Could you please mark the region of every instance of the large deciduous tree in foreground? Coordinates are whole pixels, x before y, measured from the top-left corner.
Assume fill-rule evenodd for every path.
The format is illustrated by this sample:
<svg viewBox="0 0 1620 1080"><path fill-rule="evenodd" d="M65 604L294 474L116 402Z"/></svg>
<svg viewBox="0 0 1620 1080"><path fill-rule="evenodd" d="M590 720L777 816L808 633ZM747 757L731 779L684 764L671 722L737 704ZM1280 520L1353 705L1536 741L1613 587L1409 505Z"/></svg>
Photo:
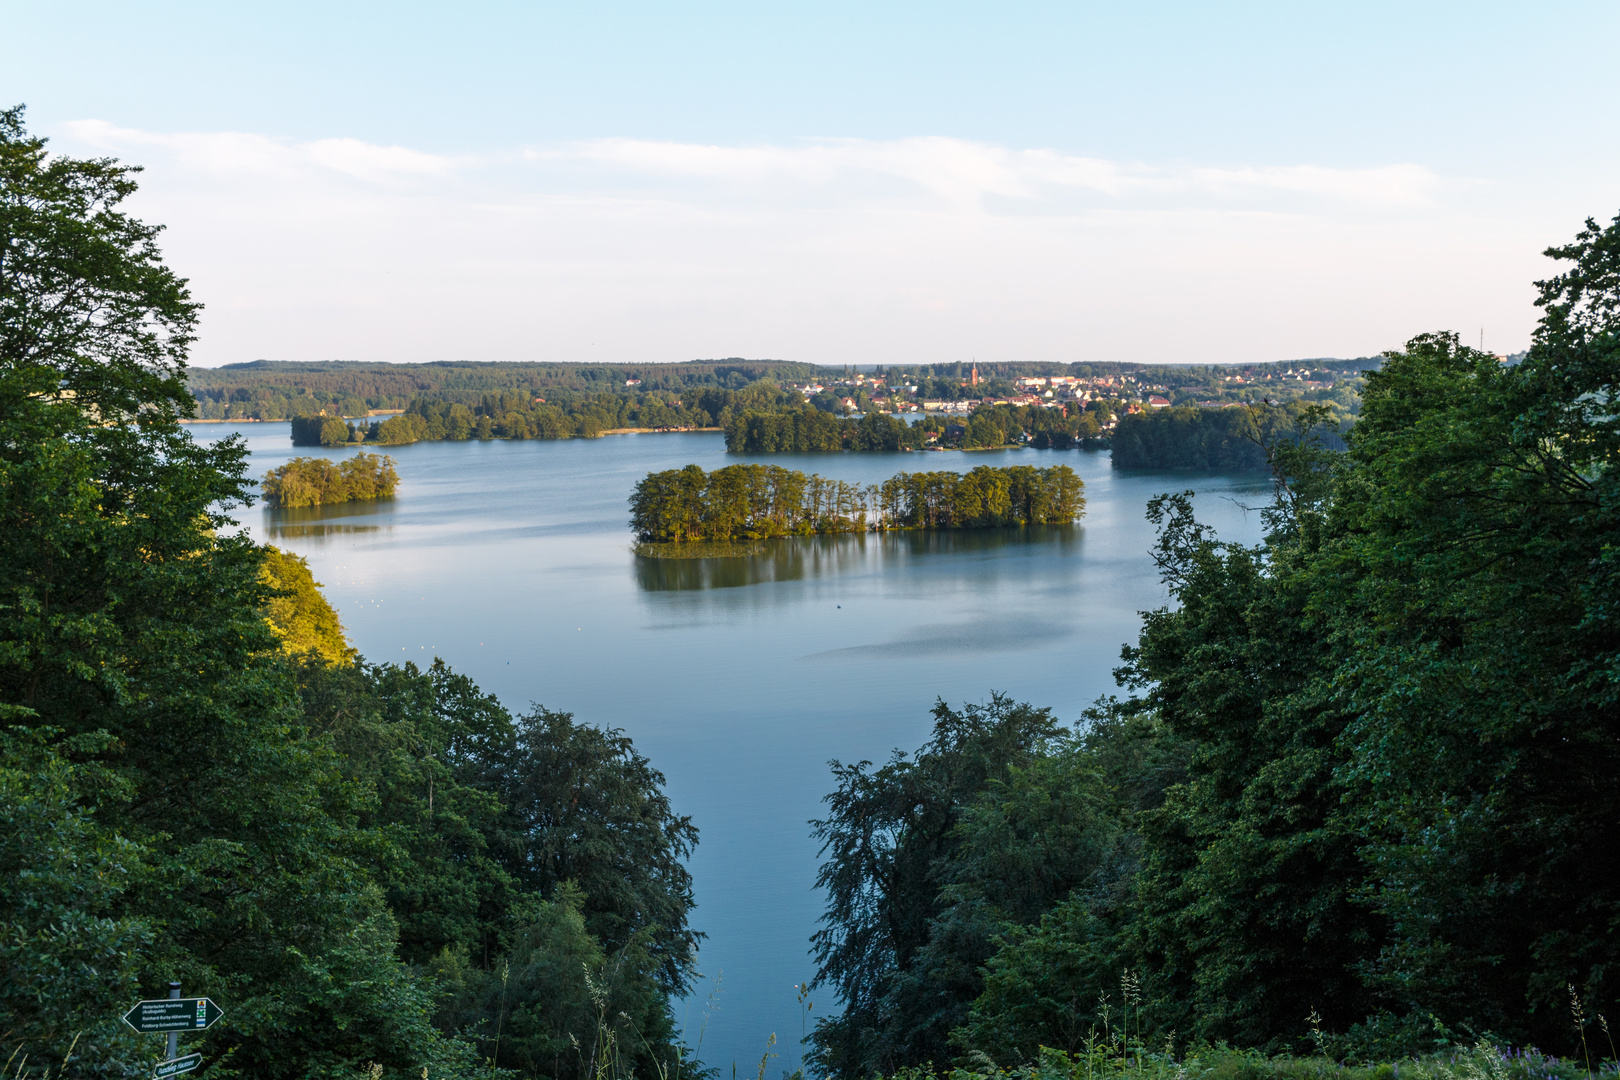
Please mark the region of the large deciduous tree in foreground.
<svg viewBox="0 0 1620 1080"><path fill-rule="evenodd" d="M305 564L230 531L230 511L250 498L240 440L199 446L179 424L194 407L183 380L199 307L159 255L156 230L122 213L135 171L116 163L55 157L23 128L21 108L0 113L0 1057L78 1075L143 1076L162 1053L162 1037L132 1035L117 1018L139 998L164 996L170 979L225 1006L226 1020L188 1042L216 1077L484 1077L512 1067L531 1077L647 1075L688 1066L675 1039L668 998L687 987L698 937L685 923L693 902L685 862L697 833L661 793L663 778L621 737L542 710L518 719L440 664L429 672L360 662Z"/></svg>
<svg viewBox="0 0 1620 1080"><path fill-rule="evenodd" d="M199 308L157 250L157 230L119 211L135 187L131 168L49 155L15 108L0 115L0 642L0 722L5 723L0 830L5 1040L40 1059L62 1060L70 1045L81 1068L117 1069L154 1056L158 1043L119 1031L118 1014L176 978L191 992L231 1001L229 1029L210 1039L214 1070L254 1076L337 1069L353 1063L448 1056L449 1047L424 1020L429 1000L393 956L393 921L362 869L374 839L353 826L362 790L344 781L330 748L300 731L295 686L262 613L272 593L260 580L260 553L246 537L220 535L230 505L246 500L245 450L234 440L205 448L178 425L192 407L182 378Z"/></svg>

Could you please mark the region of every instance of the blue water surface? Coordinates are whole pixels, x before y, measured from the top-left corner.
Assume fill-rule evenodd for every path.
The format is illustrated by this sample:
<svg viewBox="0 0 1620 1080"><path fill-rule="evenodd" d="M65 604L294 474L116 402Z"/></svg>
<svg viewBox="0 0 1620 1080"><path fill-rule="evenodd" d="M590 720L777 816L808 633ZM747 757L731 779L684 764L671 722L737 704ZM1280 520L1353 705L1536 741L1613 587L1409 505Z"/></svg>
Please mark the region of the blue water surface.
<svg viewBox="0 0 1620 1080"><path fill-rule="evenodd" d="M674 806L697 823L702 839L693 860L704 978L679 1018L708 1063L753 1075L770 1035L778 1037L768 1075L798 1066L805 1016L794 989L815 971L807 947L822 905L813 885L819 853L808 827L830 785L828 759L877 761L926 739L934 701L981 701L997 690L1074 720L1097 696L1117 691L1110 674L1140 625L1139 612L1167 603L1153 563L1145 505L1158 492L1194 489L1199 515L1226 539L1255 542L1268 481L1256 474L1124 473L1111 469L1106 452L1024 450L906 454L727 455L718 433L614 435L594 440L430 443L389 448L402 479L395 499L292 513L253 507L238 515L255 536L307 557L356 645L370 660L427 663L438 655L518 711L535 702L626 731L664 774ZM756 558L677 563L636 558L627 526L627 496L646 472L697 463L707 469L752 459L866 484L903 471L1068 463L1084 478L1087 511L1079 526L1006 533L856 535L775 542ZM298 454L342 457L354 451L294 449L285 423L196 425L198 439L244 436L256 476ZM837 1010L829 990L814 992L810 1020Z"/></svg>

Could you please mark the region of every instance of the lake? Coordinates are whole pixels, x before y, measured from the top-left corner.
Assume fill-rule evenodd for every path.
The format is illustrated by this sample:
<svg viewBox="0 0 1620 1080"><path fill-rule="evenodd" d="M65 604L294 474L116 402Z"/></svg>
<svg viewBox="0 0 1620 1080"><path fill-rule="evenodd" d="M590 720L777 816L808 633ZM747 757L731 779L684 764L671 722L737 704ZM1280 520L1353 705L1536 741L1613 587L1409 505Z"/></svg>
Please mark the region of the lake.
<svg viewBox="0 0 1620 1080"><path fill-rule="evenodd" d="M830 787L828 759L881 761L896 747L912 750L928 736L933 702L983 701L994 690L1043 706L1071 722L1098 696L1116 691L1110 672L1139 627L1139 612L1167 602L1148 552L1154 537L1144 506L1158 492L1194 489L1200 517L1231 541L1256 542L1269 487L1265 476L1115 472L1105 452L1024 450L916 454L726 455L719 433L614 435L594 440L430 443L388 448L402 478L396 499L280 513L255 507L238 515L255 536L307 557L357 647L369 660L428 663L438 655L519 712L534 702L625 731L664 774L675 809L694 818L702 838L693 860L704 981L678 1018L708 1063L753 1075L771 1033L778 1039L770 1072L797 1067L803 1018L794 987L814 975L807 944L822 906L813 886L819 854L807 826ZM626 499L646 472L695 463L707 469L752 459L866 484L899 472L1010 464L1070 464L1084 478L1087 511L1079 526L1023 532L851 535L776 541L754 559L649 562L632 555ZM194 425L199 440L244 435L256 476L298 454L340 457L351 451L292 448L286 423ZM814 993L812 1018L837 1011L829 990Z"/></svg>

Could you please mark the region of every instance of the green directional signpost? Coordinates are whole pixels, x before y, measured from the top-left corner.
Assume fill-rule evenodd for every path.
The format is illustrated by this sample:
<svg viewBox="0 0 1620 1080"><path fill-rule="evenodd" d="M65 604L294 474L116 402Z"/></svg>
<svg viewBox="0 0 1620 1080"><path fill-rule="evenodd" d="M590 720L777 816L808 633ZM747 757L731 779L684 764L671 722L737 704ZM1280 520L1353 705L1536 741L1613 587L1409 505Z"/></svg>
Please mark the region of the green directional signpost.
<svg viewBox="0 0 1620 1080"><path fill-rule="evenodd" d="M182 1031L199 1031L208 1028L223 1016L223 1010L208 998L180 998L181 983L171 981L169 998L140 1001L121 1019L138 1033L167 1033L167 1060L156 1066L154 1076L160 1078L186 1073L198 1068L202 1060L200 1053L178 1057L178 1034Z"/></svg>

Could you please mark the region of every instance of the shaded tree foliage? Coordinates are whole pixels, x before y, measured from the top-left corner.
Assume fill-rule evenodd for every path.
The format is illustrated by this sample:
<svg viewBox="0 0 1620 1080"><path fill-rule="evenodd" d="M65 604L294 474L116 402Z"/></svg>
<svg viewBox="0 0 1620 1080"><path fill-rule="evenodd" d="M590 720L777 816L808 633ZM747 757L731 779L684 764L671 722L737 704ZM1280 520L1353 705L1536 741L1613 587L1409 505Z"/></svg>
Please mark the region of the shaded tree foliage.
<svg viewBox="0 0 1620 1080"><path fill-rule="evenodd" d="M1031 708L997 695L985 706L969 705L957 712L941 701L934 708L934 736L912 756L897 750L885 765L831 763L837 787L827 798L828 816L812 824L826 856L817 883L828 894L823 926L812 938L818 968L816 983L832 985L844 1007L842 1015L820 1021L813 1037L813 1060L831 1075L862 1076L890 1072L902 1065L947 1059L934 1004L911 988L944 906L945 865L963 844L958 828L965 810L995 781L1002 781L1056 743L1061 731L1048 710Z"/></svg>
<svg viewBox="0 0 1620 1080"><path fill-rule="evenodd" d="M1186 469L1202 470L1263 469L1268 467L1267 447L1288 438L1302 427L1301 421L1311 409L1321 410L1323 406L1293 400L1282 405L1215 408L1177 407L1153 409L1121 416L1111 441L1113 466L1124 468ZM1332 449L1345 448L1336 424L1334 429L1319 433Z"/></svg>
<svg viewBox="0 0 1620 1080"><path fill-rule="evenodd" d="M946 844L933 843L927 873L902 878L906 823L864 834L845 821L903 822L921 801L903 793L886 819L881 802L856 796L905 791L896 779L840 769L822 881L829 894L828 925L816 938L826 977L845 991L846 1012L817 1031L817 1051L830 1071L846 1078L981 1050L1003 1063L1032 1060L1041 1045L1071 1048L1101 1022L1104 999L1128 969L1142 989L1144 1025L1156 1032L1280 1051L1309 1047L1306 1013L1320 1018L1337 1055L1410 1053L1478 1034L1578 1054L1582 1043L1568 1013L1572 988L1592 1013L1614 1010L1620 878L1613 852L1620 815L1620 644L1615 549L1620 420L1613 405L1620 368L1620 217L1548 252L1562 272L1538 284L1543 315L1528 354L1515 365L1462 346L1453 334L1420 335L1368 375L1360 418L1340 451L1335 411L1303 404L1260 448L1276 480L1261 545L1224 543L1196 519L1189 494L1160 496L1149 507L1160 533L1154 553L1173 603L1149 613L1117 676L1138 695L1105 708L1093 743L1047 746L968 802ZM1136 765L1096 789L1086 786L1129 741L1136 732ZM975 870L977 830L983 829L994 872ZM1026 850L1056 886L1020 876ZM1003 880L1040 910L995 899ZM1024 806L1039 829L1019 831Z"/></svg>
<svg viewBox="0 0 1620 1080"><path fill-rule="evenodd" d="M613 938L582 954L617 972L645 1037L606 1071L615 1077L681 1058L667 1022L668 997L690 957L689 886L671 866L696 839L658 791L629 792L631 782L662 783L619 737L582 734L554 717L534 736L464 679L358 665L303 562L253 544L228 515L250 497L241 440L199 446L177 423L190 409L184 362L199 308L158 256L156 230L118 209L135 187L128 167L47 155L15 109L0 114L0 635L0 1002L0 1053L98 1076L145 1072L162 1040L130 1034L117 1019L135 998L160 996L170 978L225 1005L227 1019L189 1040L214 1076L327 1077L380 1069L383 1076L486 1077L479 1017L466 1030L434 1027L442 986L430 963L488 947L493 959L530 942L553 901L486 851L519 864L537 849L506 815L525 809L501 800L536 754L607 743L600 754L577 754L576 781L607 791L569 823L577 837L646 832L669 818L665 850L648 841L635 850L648 867L612 864L630 880L554 903L576 906ZM545 857L600 885L593 857L612 861L599 838L583 853L553 834ZM676 891L665 900L638 884L651 876Z"/></svg>

